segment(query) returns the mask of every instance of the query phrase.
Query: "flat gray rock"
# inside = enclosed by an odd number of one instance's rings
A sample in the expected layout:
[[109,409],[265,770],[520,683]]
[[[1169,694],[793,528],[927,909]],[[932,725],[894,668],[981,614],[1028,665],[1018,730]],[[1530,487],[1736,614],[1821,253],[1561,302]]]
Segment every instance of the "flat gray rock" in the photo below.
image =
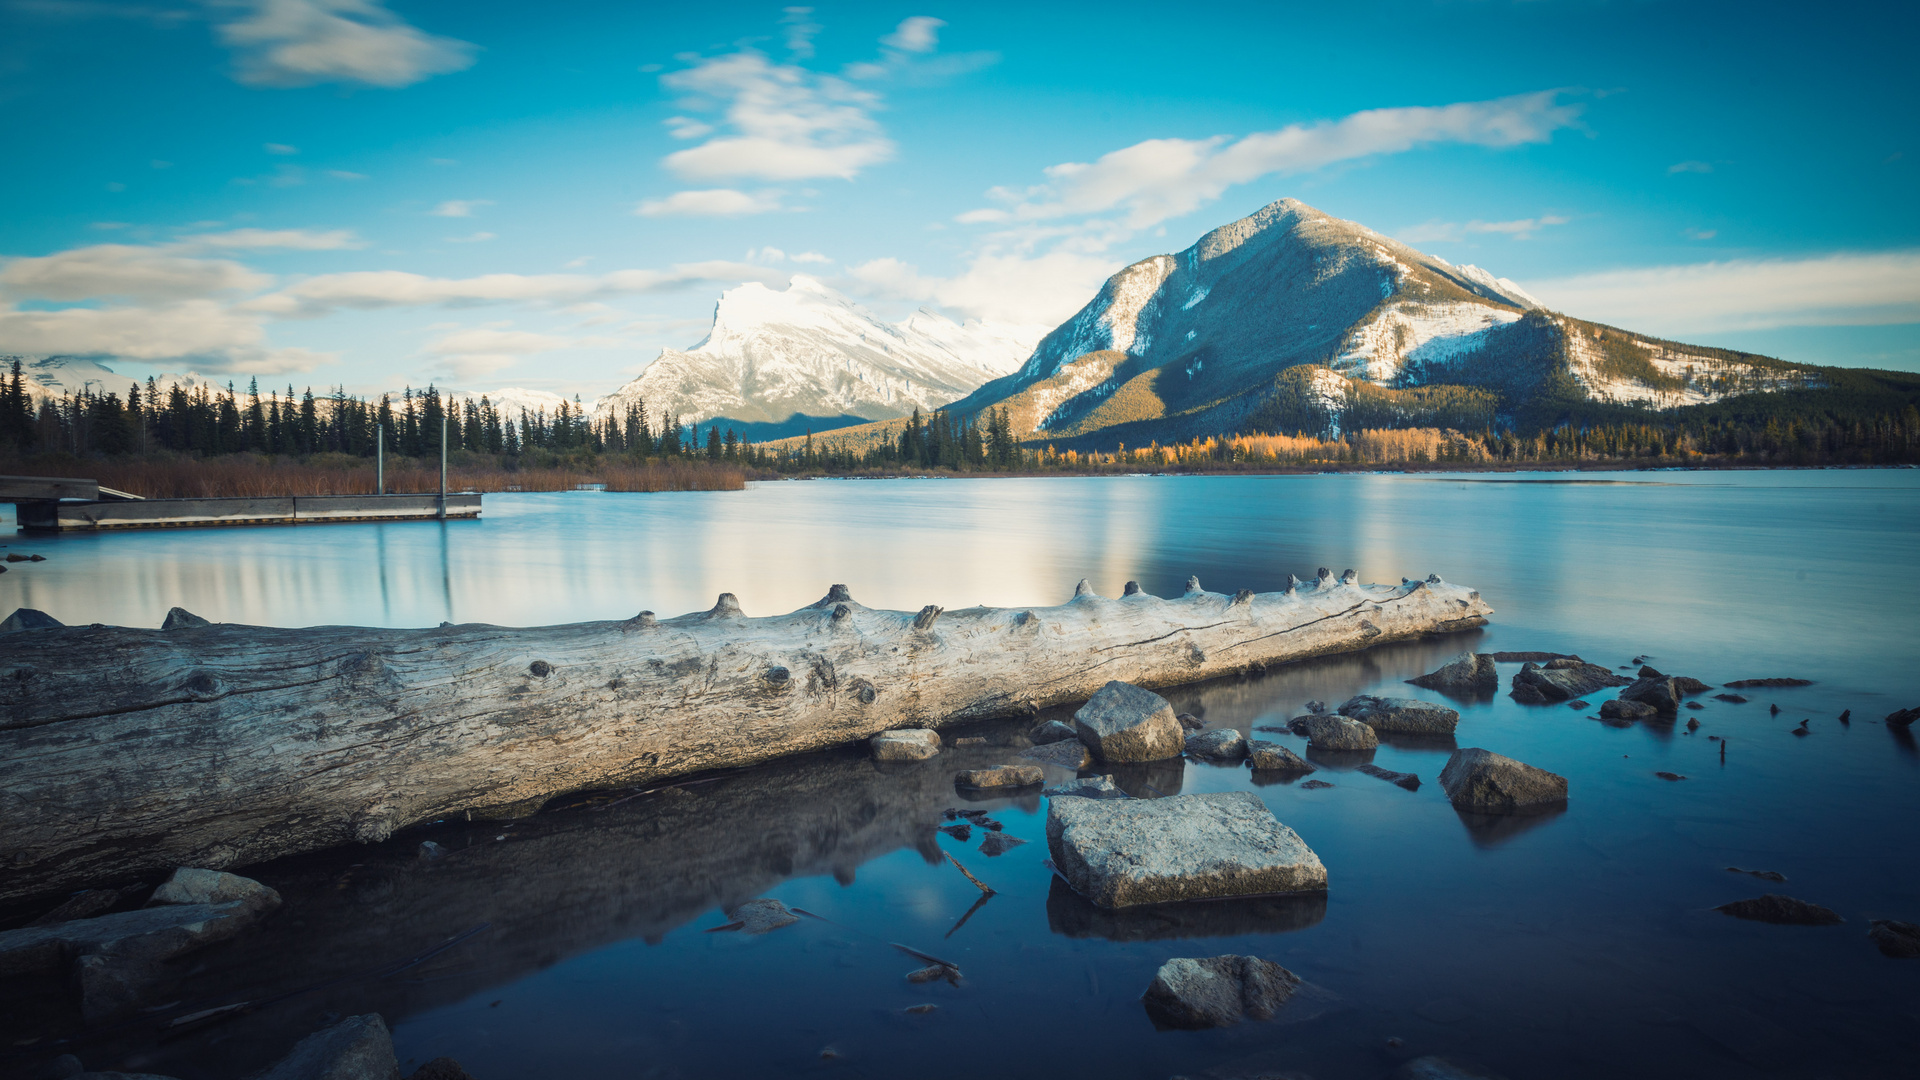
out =
[[1658,715],[1658,710],[1653,706],[1642,702],[1627,700],[1612,700],[1601,703],[1598,715],[1603,719],[1611,719],[1634,720],[1651,719]]
[[1249,745],[1250,767],[1259,772],[1307,773],[1316,771],[1316,767],[1282,745],[1263,740],[1254,740]]
[[1059,798],[1050,801],[1046,833],[1055,864],[1069,885],[1093,903],[1108,908],[1207,898],[1324,890],[1328,884],[1325,866],[1292,829],[1277,821],[1259,798],[1245,791],[1171,796],[1153,800],[1107,800]]
[[941,750],[941,740],[938,732],[930,729],[891,729],[872,736],[869,742],[873,758],[877,761],[919,761],[935,757]]
[[1568,781],[1563,777],[1481,748],[1463,748],[1453,752],[1440,775],[1440,783],[1453,805],[1459,809],[1488,814],[1509,814],[1543,810],[1562,805],[1567,801]]
[[1421,734],[1441,735],[1453,733],[1460,717],[1456,710],[1419,699],[1362,695],[1350,699],[1337,710],[1340,714],[1367,724],[1380,733]]
[[1152,1020],[1159,1026],[1192,1029],[1224,1027],[1236,1024],[1246,1016],[1262,1020],[1271,1019],[1301,983],[1298,977],[1282,966],[1260,958],[1232,954],[1207,958],[1175,958],[1161,965],[1142,999]]
[[729,921],[740,923],[739,932],[750,935],[761,934],[798,922],[800,917],[792,913],[780,900],[768,898],[761,898],[746,902],[726,912]]
[[254,1075],[250,1080],[400,1080],[401,1074],[389,1031],[379,1014],[352,1016],[302,1039],[287,1056],[265,1071]]
[[1044,771],[1037,765],[1010,765],[998,767],[963,771],[955,775],[956,786],[980,789],[1010,788],[1040,785],[1045,779]]
[[1076,771],[1092,764],[1092,753],[1076,737],[1040,745],[1022,751],[1019,756],[1024,759]]
[[1373,726],[1341,715],[1320,714],[1298,717],[1288,726],[1306,736],[1312,748],[1324,750],[1366,750],[1378,748],[1378,737]]
[[1576,657],[1559,657],[1548,660],[1543,667],[1528,661],[1513,678],[1513,695],[1516,700],[1531,701],[1539,699],[1549,702],[1565,701],[1591,694],[1602,688],[1627,685],[1634,680],[1622,677],[1602,666],[1588,663]]
[[279,907],[282,899],[276,891],[252,879],[220,871],[181,867],[170,878],[155,890],[147,905],[217,904],[233,901],[243,901],[257,910],[268,911]]
[[89,954],[109,954],[132,960],[165,960],[232,937],[255,923],[260,912],[243,900],[217,904],[165,905],[48,925],[27,927],[0,933],[0,976],[58,968],[68,957]]
[[1074,728],[1079,737],[1100,760],[1108,762],[1146,762],[1179,756],[1184,748],[1184,732],[1170,704],[1156,693],[1122,682],[1114,681],[1106,684],[1074,715]]
[[1236,729],[1227,728],[1210,731],[1199,732],[1186,736],[1185,749],[1189,755],[1210,759],[1236,762],[1247,756],[1247,739]]
[[1498,678],[1494,657],[1490,654],[1464,653],[1432,673],[1407,680],[1411,685],[1457,694],[1490,693],[1498,689]]

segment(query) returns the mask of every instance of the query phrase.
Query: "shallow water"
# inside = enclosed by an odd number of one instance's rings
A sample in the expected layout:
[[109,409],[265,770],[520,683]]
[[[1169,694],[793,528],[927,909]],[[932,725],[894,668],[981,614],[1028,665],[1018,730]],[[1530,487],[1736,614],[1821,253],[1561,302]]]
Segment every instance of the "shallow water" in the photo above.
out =
[[[483,521],[5,539],[50,558],[0,575],[0,611],[36,606],[65,621],[155,625],[173,603],[215,620],[279,624],[544,623],[701,609],[731,590],[751,615],[794,609],[841,581],[871,607],[1057,604],[1082,576],[1111,596],[1129,579],[1169,596],[1193,573],[1212,591],[1272,590],[1322,564],[1383,582],[1433,572],[1480,589],[1498,611],[1485,631],[1168,692],[1179,709],[1246,731],[1364,691],[1438,697],[1401,683],[1465,649],[1570,651],[1613,667],[1634,657],[1711,682],[1779,675],[1816,680],[1732,706],[1705,696],[1697,735],[1668,724],[1607,727],[1565,707],[1462,701],[1458,745],[1486,747],[1569,777],[1569,809],[1544,819],[1470,820],[1450,809],[1436,782],[1450,745],[1382,745],[1375,763],[1421,776],[1417,793],[1329,763],[1313,776],[1335,787],[1257,786],[1246,770],[1174,763],[1119,776],[1137,794],[1251,789],[1328,864],[1325,899],[1113,917],[1061,889],[1044,865],[1044,798],[965,803],[950,784],[953,770],[1011,760],[1015,750],[981,746],[883,772],[853,749],[792,759],[610,807],[555,810],[513,825],[448,822],[378,844],[253,869],[288,901],[263,931],[199,955],[167,997],[197,1008],[329,984],[167,1044],[140,1026],[79,1039],[86,1064],[221,1080],[266,1064],[331,1013],[382,1012],[408,1065],[450,1054],[478,1077],[813,1075],[1224,1077],[1288,1068],[1321,1077],[1388,1075],[1401,1059],[1436,1052],[1477,1060],[1509,1076],[1907,1076],[1920,1046],[1920,962],[1884,959],[1864,936],[1870,917],[1920,921],[1920,754],[1879,718],[1920,700],[1920,588],[1909,572],[1920,542],[1920,472],[1620,473],[1607,478],[1358,476],[770,483],[721,494],[489,496]],[[1157,1032],[1137,998],[1164,959],[1231,952],[1268,956],[1334,996],[1332,1003],[1215,1033]],[[1848,922],[1818,929],[1739,922],[1711,907],[1771,890],[1831,906]],[[1027,843],[995,858],[932,830],[945,808],[979,805]],[[818,916],[762,936],[708,932],[734,903],[771,895]],[[965,981],[912,986],[894,941],[958,963]],[[8,1023],[63,1035],[72,1022],[52,1000]],[[980,894],[939,854],[946,849],[999,893],[967,916]],[[455,946],[386,979],[376,974],[484,924]],[[1727,865],[1785,873],[1785,885],[1727,872]],[[413,857],[425,837],[453,851],[428,863]],[[979,728],[1004,740],[1025,723]]]

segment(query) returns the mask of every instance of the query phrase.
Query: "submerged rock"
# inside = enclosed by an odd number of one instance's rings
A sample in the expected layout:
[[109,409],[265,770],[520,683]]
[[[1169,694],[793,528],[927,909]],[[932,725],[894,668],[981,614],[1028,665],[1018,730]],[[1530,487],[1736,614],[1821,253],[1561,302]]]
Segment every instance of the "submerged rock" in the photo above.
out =
[[1227,728],[1186,735],[1185,748],[1187,753],[1197,757],[1236,762],[1247,756],[1247,739],[1236,729]]
[[1714,695],[1714,699],[1735,704],[1742,704],[1747,703],[1750,699],[1738,694],[1722,693]]
[[1299,786],[1303,790],[1315,790],[1335,787],[1332,783],[1316,779],[1306,781]]
[[1254,894],[1325,890],[1328,881],[1325,866],[1293,830],[1276,820],[1258,797],[1246,791],[1172,796],[1162,799],[1101,801],[1069,798],[1051,800],[1046,827],[1050,851],[1061,874],[1075,890],[1101,907],[1116,908],[1153,903]]
[[1493,656],[1489,654],[1464,653],[1455,659],[1431,673],[1407,680],[1410,684],[1436,690],[1458,694],[1492,693],[1498,689],[1498,676]]
[[1184,731],[1199,731],[1205,729],[1205,722],[1193,714],[1187,713],[1178,713],[1175,718]]
[[1159,695],[1124,682],[1111,681],[1095,694],[1074,716],[1075,732],[1100,760],[1110,762],[1145,762],[1178,756],[1184,750],[1184,733],[1170,704]]
[[1340,705],[1339,713],[1368,725],[1380,733],[1429,734],[1452,734],[1460,717],[1456,710],[1432,703],[1410,698],[1359,695]]
[[1911,923],[1895,920],[1871,919],[1869,936],[1885,956],[1892,958],[1920,958],[1920,926]]
[[432,1060],[421,1066],[408,1076],[407,1080],[476,1080],[456,1059],[443,1056]]
[[31,926],[0,933],[0,976],[58,968],[68,957],[90,954],[111,955],[133,960],[167,960],[232,937],[255,923],[262,912],[246,902],[237,900],[219,904],[164,905],[44,926]]
[[1342,715],[1308,715],[1296,719],[1288,726],[1307,737],[1312,748],[1320,750],[1367,750],[1377,748],[1379,741],[1375,729],[1368,724]]
[[1044,789],[1042,794],[1051,797],[1070,797],[1100,799],[1123,799],[1132,798],[1129,794],[1115,785],[1111,774],[1097,777],[1081,778]]
[[725,913],[730,922],[742,924],[737,928],[741,933],[751,935],[763,934],[798,922],[800,918],[777,899],[761,898],[743,903]]
[[873,736],[869,741],[874,761],[922,761],[936,756],[941,750],[941,739],[937,731],[922,728],[918,729],[890,729]]
[[399,1080],[401,1074],[389,1031],[379,1014],[369,1014],[351,1017],[302,1039],[284,1059],[249,1080]]
[[1468,1062],[1441,1056],[1426,1056],[1404,1063],[1392,1075],[1392,1080],[1507,1080],[1504,1076],[1476,1063]]
[[1749,688],[1774,688],[1795,687],[1812,685],[1812,681],[1798,678],[1761,678],[1730,681],[1724,685],[1728,688],[1738,689]]
[[1284,746],[1263,740],[1256,740],[1249,743],[1249,757],[1252,768],[1257,772],[1290,773],[1306,773],[1316,771],[1316,767],[1306,761]]
[[83,890],[72,895],[67,900],[28,925],[43,926],[99,916],[136,899],[145,886],[136,885],[120,889],[95,889]]
[[1299,978],[1284,967],[1256,956],[1226,955],[1200,959],[1176,958],[1162,964],[1141,1000],[1157,1026],[1191,1029],[1223,1027],[1237,1024],[1244,1016],[1267,1021],[1286,1003],[1300,984]]
[[1410,791],[1417,791],[1420,785],[1418,775],[1390,770],[1368,763],[1358,765],[1356,771],[1381,779]]
[[1783,883],[1788,880],[1785,875],[1778,872],[1766,870],[1751,870],[1730,866],[1725,868],[1726,872],[1742,873],[1770,881]]
[[1599,714],[1602,719],[1639,720],[1656,718],[1659,714],[1657,709],[1652,705],[1637,701],[1625,700],[1611,700],[1602,703]]
[[955,779],[956,786],[980,789],[1012,788],[1040,785],[1045,781],[1045,772],[1038,765],[1008,765],[994,768],[968,770],[957,773]]
[[980,852],[990,857],[998,856],[1015,847],[1022,845],[1025,841],[1000,831],[992,831],[987,833],[979,847]]
[[1887,716],[1884,721],[1889,728],[1903,729],[1908,728],[1920,717],[1920,705],[1912,708],[1899,710]]
[[1831,925],[1844,922],[1843,918],[1829,908],[1778,894],[1766,894],[1759,898],[1736,901],[1721,905],[1715,909],[1731,916],[1747,920],[1789,925]]
[[1464,748],[1454,751],[1441,773],[1438,781],[1455,808],[1485,814],[1507,814],[1536,812],[1564,805],[1567,801],[1568,783],[1564,777],[1481,748]]
[[1077,734],[1073,728],[1057,720],[1051,720],[1033,729],[1028,736],[1036,746],[1049,744],[1065,740],[1077,739]]
[[1075,771],[1089,766],[1092,762],[1092,754],[1077,738],[1038,745],[1021,752],[1020,758]]

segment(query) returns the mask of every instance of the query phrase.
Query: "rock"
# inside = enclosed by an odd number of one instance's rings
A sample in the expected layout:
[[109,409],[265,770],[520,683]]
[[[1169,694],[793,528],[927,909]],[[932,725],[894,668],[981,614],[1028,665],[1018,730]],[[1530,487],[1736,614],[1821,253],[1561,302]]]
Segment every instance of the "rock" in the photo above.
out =
[[1794,687],[1812,685],[1812,681],[1798,678],[1761,678],[1730,681],[1724,684],[1727,688],[1739,689],[1748,688],[1767,688]]
[[1022,845],[1025,841],[1000,831],[993,831],[986,834],[979,848],[984,855],[991,857],[998,856],[1015,847]]
[[1381,779],[1410,791],[1417,791],[1420,785],[1420,781],[1416,774],[1393,771],[1368,763],[1358,765],[1356,771]]
[[1657,771],[1653,774],[1658,778],[1672,782],[1683,781],[1689,778],[1684,775],[1675,773],[1668,771]]
[[161,627],[164,632],[179,629],[187,629],[211,626],[211,622],[188,611],[181,607],[175,606],[170,609],[165,618]]
[[1009,765],[993,768],[968,770],[957,773],[955,777],[955,786],[981,789],[1014,788],[1038,785],[1044,782],[1045,774],[1041,767],[1036,765]]
[[1714,695],[1714,699],[1736,704],[1742,704],[1746,703],[1750,700],[1742,695],[1736,694],[1723,693]]
[[147,905],[218,904],[240,900],[260,912],[273,910],[281,904],[281,897],[276,891],[254,880],[220,871],[181,867],[154,892]]
[[1074,726],[1078,736],[1100,760],[1110,762],[1144,762],[1178,756],[1183,750],[1184,734],[1170,704],[1158,695],[1123,682],[1113,681],[1108,683],[1074,715]]
[[1623,700],[1611,700],[1602,703],[1599,714],[1602,719],[1640,720],[1658,717],[1658,710],[1652,705],[1637,701]]
[[1546,701],[1564,701],[1591,694],[1603,688],[1625,685],[1631,682],[1601,666],[1587,663],[1575,657],[1549,659],[1544,667],[1528,662],[1513,676],[1512,685],[1516,694],[1524,687],[1533,687]]
[[1302,706],[1307,712],[1317,714],[1327,712],[1327,707],[1324,702],[1317,700],[1307,700]]
[[948,835],[961,842],[968,842],[971,837],[971,827],[968,823],[963,822],[940,827],[937,831]]
[[19,608],[0,623],[0,634],[22,631],[62,627],[64,625],[43,612],[35,609]]
[[960,975],[958,969],[939,964],[935,964],[908,973],[906,977],[910,983],[919,984],[942,980],[957,985]]
[[1228,896],[1325,890],[1328,881],[1325,866],[1293,830],[1277,821],[1259,798],[1246,791],[1172,796],[1150,800],[1053,799],[1048,809],[1047,836],[1054,863],[1067,882],[1084,897],[1104,908]]
[[1783,883],[1788,880],[1784,875],[1777,872],[1764,870],[1748,870],[1741,868],[1729,866],[1724,869],[1728,872],[1743,873],[1766,880]]
[[1907,922],[1874,918],[1870,923],[1871,927],[1868,936],[1876,943],[1883,955],[1892,958],[1920,958],[1920,926]]
[[67,957],[90,954],[111,955],[133,960],[165,960],[232,937],[257,921],[261,911],[239,900],[219,904],[164,905],[45,926],[33,926],[0,933],[0,976],[59,968]]
[[1057,786],[1044,789],[1042,794],[1051,797],[1071,797],[1097,799],[1126,799],[1132,797],[1114,784],[1111,775],[1077,779]]
[[1568,796],[1568,782],[1564,777],[1481,748],[1463,748],[1453,752],[1440,775],[1439,781],[1450,802],[1458,809],[1487,814],[1509,814],[1534,812],[1564,805]]
[[1339,713],[1373,727],[1378,733],[1431,734],[1452,734],[1458,722],[1459,713],[1447,707],[1415,699],[1361,695],[1349,700],[1338,708]]
[[1175,718],[1184,731],[1197,731],[1204,730],[1205,726],[1204,721],[1190,713],[1178,713]]
[[433,860],[443,857],[448,854],[447,849],[442,845],[430,840],[421,842],[416,852],[416,858],[423,860]]
[[421,1066],[408,1076],[407,1080],[475,1080],[458,1061],[450,1057],[440,1057],[432,1060]]
[[984,747],[990,745],[990,740],[985,737],[974,736],[976,737],[961,737],[955,739],[953,745],[957,748]]
[[1518,704],[1529,705],[1549,704],[1549,700],[1537,686],[1524,684],[1517,684],[1512,687],[1509,697]]
[[1365,750],[1378,748],[1379,740],[1374,728],[1366,723],[1340,715],[1310,715],[1295,719],[1299,732],[1307,737],[1312,748],[1320,750]]
[[369,1014],[351,1017],[302,1039],[287,1056],[265,1071],[254,1075],[250,1080],[399,1080],[401,1076],[390,1033],[379,1014]]
[[1736,901],[1721,905],[1715,909],[1731,916],[1747,920],[1790,925],[1831,925],[1845,922],[1842,918],[1826,907],[1778,894],[1766,894],[1759,898]]
[[1702,693],[1713,688],[1712,686],[1694,678],[1681,676],[1674,678],[1675,686],[1682,695],[1692,695]]
[[780,900],[769,898],[759,898],[741,904],[725,913],[729,921],[743,924],[738,928],[741,933],[752,935],[761,934],[798,922],[800,917],[792,912]]
[[1303,790],[1313,790],[1331,788],[1335,786],[1333,783],[1315,779],[1306,781],[1299,786]]
[[1266,1021],[1287,1002],[1301,981],[1284,967],[1256,956],[1226,955],[1200,959],[1174,958],[1162,964],[1142,998],[1149,1014],[1158,1026],[1191,1029],[1224,1027],[1236,1024],[1245,1016]]
[[1575,655],[1538,651],[1502,651],[1490,654],[1495,661],[1502,663],[1527,662],[1544,663],[1559,659],[1580,659]]
[[[1699,711],[1703,711],[1706,707],[1698,702],[1687,702],[1685,706],[1688,710]],[[1697,725],[1697,721],[1690,721],[1690,723]]]
[[1653,707],[1662,715],[1673,716],[1680,706],[1680,693],[1672,677],[1642,677],[1619,693],[1620,701],[1639,702]]
[[137,896],[145,887],[136,885],[121,889],[90,889],[76,893],[60,905],[32,922],[31,926],[45,926],[80,919],[92,918],[106,913]]
[[1576,710],[1583,710],[1591,707],[1589,702],[1582,700],[1576,700],[1566,703],[1568,708]]
[[1258,772],[1291,773],[1307,773],[1316,771],[1315,767],[1284,746],[1263,740],[1256,740],[1249,743],[1249,757],[1253,769]]
[[78,958],[74,966],[73,975],[79,985],[82,1015],[89,1026],[101,1026],[136,1013],[152,988],[164,978],[162,964],[155,960],[98,954],[86,954]]
[[1077,739],[1077,735],[1073,728],[1057,720],[1050,720],[1034,729],[1028,736],[1036,746],[1049,744],[1065,740]]
[[1185,748],[1189,755],[1210,759],[1237,762],[1247,756],[1247,740],[1237,729],[1228,728],[1186,735]]
[[1076,771],[1092,765],[1092,755],[1085,745],[1076,738],[1044,744],[1025,750],[1019,756],[1024,759]]
[[1886,725],[1891,728],[1902,729],[1909,728],[1920,716],[1920,705],[1916,707],[1900,710],[1888,715],[1885,719]]
[[1392,1075],[1393,1080],[1507,1080],[1502,1074],[1495,1073],[1477,1064],[1440,1056],[1426,1056],[1404,1063]]
[[1425,688],[1457,694],[1493,693],[1498,687],[1498,676],[1493,657],[1489,654],[1462,653],[1459,657],[1428,674],[1407,680],[1411,684]]
[[922,761],[936,756],[941,751],[941,740],[937,731],[924,729],[893,729],[880,732],[869,740],[873,758],[877,761]]

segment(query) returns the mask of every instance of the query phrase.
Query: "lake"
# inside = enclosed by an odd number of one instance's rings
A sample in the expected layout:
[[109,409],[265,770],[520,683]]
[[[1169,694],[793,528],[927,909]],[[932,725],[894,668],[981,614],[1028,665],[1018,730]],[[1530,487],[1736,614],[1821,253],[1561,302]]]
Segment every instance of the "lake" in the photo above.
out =
[[[140,1024],[81,1036],[64,1001],[8,1002],[7,1041],[64,1036],[89,1067],[238,1080],[334,1017],[378,1010],[393,1028],[404,1068],[451,1055],[479,1079],[600,1076],[1243,1077],[1286,1071],[1317,1077],[1379,1077],[1426,1053],[1471,1059],[1509,1077],[1910,1076],[1920,1055],[1920,961],[1886,959],[1866,936],[1870,918],[1920,922],[1920,753],[1882,717],[1920,702],[1920,471],[1850,471],[757,482],[737,493],[488,495],[482,521],[152,532],[96,536],[0,536],[8,551],[45,554],[0,576],[0,612],[33,606],[65,622],[157,626],[173,604],[217,621],[278,625],[540,624],[704,610],[725,590],[752,616],[794,610],[843,582],[869,607],[1057,604],[1085,577],[1105,596],[1137,579],[1148,592],[1177,596],[1191,573],[1212,591],[1273,591],[1323,565],[1377,582],[1436,573],[1479,589],[1497,611],[1485,630],[1167,691],[1178,710],[1304,751],[1304,739],[1270,731],[1305,707],[1371,692],[1447,700],[1403,683],[1464,651],[1546,650],[1620,668],[1636,659],[1716,685],[1680,722],[1608,726],[1565,706],[1520,706],[1502,694],[1462,703],[1456,745],[1485,747],[1568,777],[1566,812],[1532,819],[1473,819],[1452,810],[1436,780],[1452,746],[1384,741],[1373,761],[1421,778],[1413,792],[1331,762],[1312,775],[1332,788],[1256,784],[1250,771],[1175,760],[1116,775],[1133,794],[1252,790],[1320,855],[1330,874],[1325,897],[1114,914],[1090,907],[1048,871],[1041,796],[966,802],[951,785],[954,770],[1011,761],[1029,720],[977,724],[950,733],[988,739],[912,767],[878,769],[858,747],[802,756],[624,800],[582,800],[515,823],[447,821],[366,846],[240,869],[282,891],[287,904],[259,931],[189,958],[165,1002],[255,1005],[246,1015],[165,1041]],[[1157,1031],[1138,999],[1164,960],[1227,953],[1271,958],[1323,991],[1307,1006],[1217,1032]],[[1776,926],[1727,918],[1714,906],[1772,891],[1827,905],[1847,919],[1837,927]],[[947,808],[985,809],[1023,844],[995,857],[935,829]],[[735,904],[774,897],[810,916],[764,935],[717,931]],[[961,984],[906,982],[915,961],[895,943],[957,963]],[[1720,683],[1763,676],[1813,679],[1811,687],[1747,690],[1745,705],[1715,699]],[[998,891],[986,903],[943,852]],[[1727,867],[1782,873],[1776,884]],[[417,858],[426,838],[450,853]]]

